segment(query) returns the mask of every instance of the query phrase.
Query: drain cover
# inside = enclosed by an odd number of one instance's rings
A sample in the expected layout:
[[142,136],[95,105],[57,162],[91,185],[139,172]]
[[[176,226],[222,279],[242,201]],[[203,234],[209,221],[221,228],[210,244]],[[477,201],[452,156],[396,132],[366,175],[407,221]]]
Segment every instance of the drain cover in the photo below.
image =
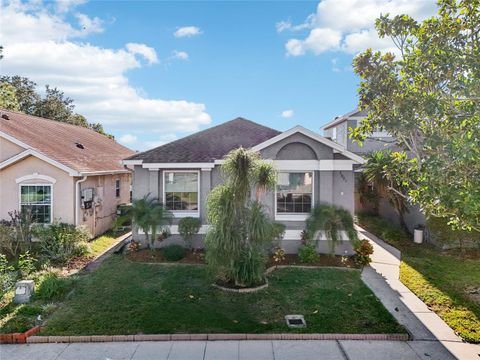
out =
[[293,328],[302,328],[306,327],[306,323],[303,315],[286,315],[285,318],[286,322],[288,327]]

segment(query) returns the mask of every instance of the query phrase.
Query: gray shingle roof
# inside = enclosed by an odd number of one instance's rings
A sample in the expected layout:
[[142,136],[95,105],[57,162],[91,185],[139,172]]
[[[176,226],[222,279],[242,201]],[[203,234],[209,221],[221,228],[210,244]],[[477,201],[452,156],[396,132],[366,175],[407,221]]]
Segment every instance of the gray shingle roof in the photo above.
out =
[[232,150],[239,147],[250,148],[280,134],[279,131],[264,126],[243,118],[237,118],[232,120],[158,147],[129,157],[127,160],[143,160],[144,163],[178,163],[201,162],[211,162],[215,160],[221,159]]

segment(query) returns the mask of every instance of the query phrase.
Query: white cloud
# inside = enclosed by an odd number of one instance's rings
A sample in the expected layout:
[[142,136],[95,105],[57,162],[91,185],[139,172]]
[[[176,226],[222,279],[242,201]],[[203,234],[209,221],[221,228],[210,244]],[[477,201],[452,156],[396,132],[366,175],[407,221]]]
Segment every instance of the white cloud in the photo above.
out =
[[56,4],[56,11],[59,13],[65,13],[69,11],[73,8],[82,4],[86,2],[88,0],[57,0],[55,6]]
[[375,20],[382,14],[390,13],[390,15],[407,14],[418,20],[422,20],[436,14],[436,0],[324,0],[319,2],[316,13],[309,15],[305,21],[298,25],[294,25],[289,21],[283,21],[276,24],[277,31],[296,31],[304,29],[310,29],[309,33],[302,39],[289,39],[286,43],[285,47],[288,55],[299,56],[311,52],[317,55],[327,51],[341,51],[352,54],[356,54],[371,46],[374,50],[393,51],[393,44],[387,39],[379,39],[374,28]]
[[190,37],[202,34],[202,32],[199,27],[193,26],[188,26],[184,27],[181,27],[177,29],[174,33],[174,36],[178,38],[185,37]]
[[281,117],[285,118],[289,118],[293,117],[294,113],[294,111],[290,109],[291,110],[285,110],[281,113]]
[[0,22],[10,24],[0,28],[0,38],[4,47],[4,58],[2,62],[2,75],[19,75],[28,77],[42,87],[46,84],[57,87],[75,100],[76,111],[86,116],[89,121],[102,123],[107,131],[130,135],[133,127],[135,136],[143,134],[164,133],[167,128],[170,134],[179,131],[189,132],[198,130],[199,126],[210,123],[210,116],[206,113],[204,104],[191,102],[184,100],[167,100],[149,97],[130,85],[126,74],[129,70],[142,67],[140,56],[146,58],[151,63],[158,61],[155,50],[143,44],[129,44],[116,49],[92,45],[86,42],[74,41],[86,34],[65,20],[66,16],[50,11],[41,6],[35,12],[16,2],[7,4],[2,4],[0,10]]
[[187,60],[189,59],[189,55],[188,53],[184,51],[180,51],[174,50],[172,53],[172,58],[183,60]]
[[118,138],[119,142],[126,145],[130,145],[134,144],[138,141],[138,137],[134,135],[130,134],[125,134],[121,136]]
[[88,34],[95,33],[103,32],[103,24],[102,20],[97,17],[91,18],[86,15],[82,13],[78,13],[74,16],[77,18],[78,22],[82,29],[82,31],[88,33]]
[[158,63],[158,60],[157,55],[155,49],[151,48],[144,44],[136,43],[128,43],[127,45],[126,43],[126,48],[130,53],[134,55],[137,54],[141,55],[147,60],[149,64]]

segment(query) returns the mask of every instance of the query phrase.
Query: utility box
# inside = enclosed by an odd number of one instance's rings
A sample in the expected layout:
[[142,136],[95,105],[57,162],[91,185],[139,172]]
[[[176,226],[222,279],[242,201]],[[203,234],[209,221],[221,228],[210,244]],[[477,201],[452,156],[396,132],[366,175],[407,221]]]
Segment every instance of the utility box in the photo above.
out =
[[15,291],[15,295],[13,301],[15,303],[20,303],[20,304],[29,302],[34,293],[34,281],[32,280],[21,280],[23,281],[18,281],[16,284]]

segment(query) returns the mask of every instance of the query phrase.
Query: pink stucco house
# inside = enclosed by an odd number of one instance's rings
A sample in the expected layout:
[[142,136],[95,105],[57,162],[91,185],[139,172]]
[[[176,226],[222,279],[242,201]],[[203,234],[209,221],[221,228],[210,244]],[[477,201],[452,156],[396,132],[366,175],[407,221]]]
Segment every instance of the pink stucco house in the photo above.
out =
[[0,219],[8,219],[9,211],[20,210],[27,206],[31,208],[37,223],[50,223],[55,220],[73,224],[86,226],[92,236],[99,235],[110,228],[115,217],[117,206],[130,201],[131,173],[120,161],[125,158],[134,154],[133,151],[92,130],[51,120],[0,109]]

